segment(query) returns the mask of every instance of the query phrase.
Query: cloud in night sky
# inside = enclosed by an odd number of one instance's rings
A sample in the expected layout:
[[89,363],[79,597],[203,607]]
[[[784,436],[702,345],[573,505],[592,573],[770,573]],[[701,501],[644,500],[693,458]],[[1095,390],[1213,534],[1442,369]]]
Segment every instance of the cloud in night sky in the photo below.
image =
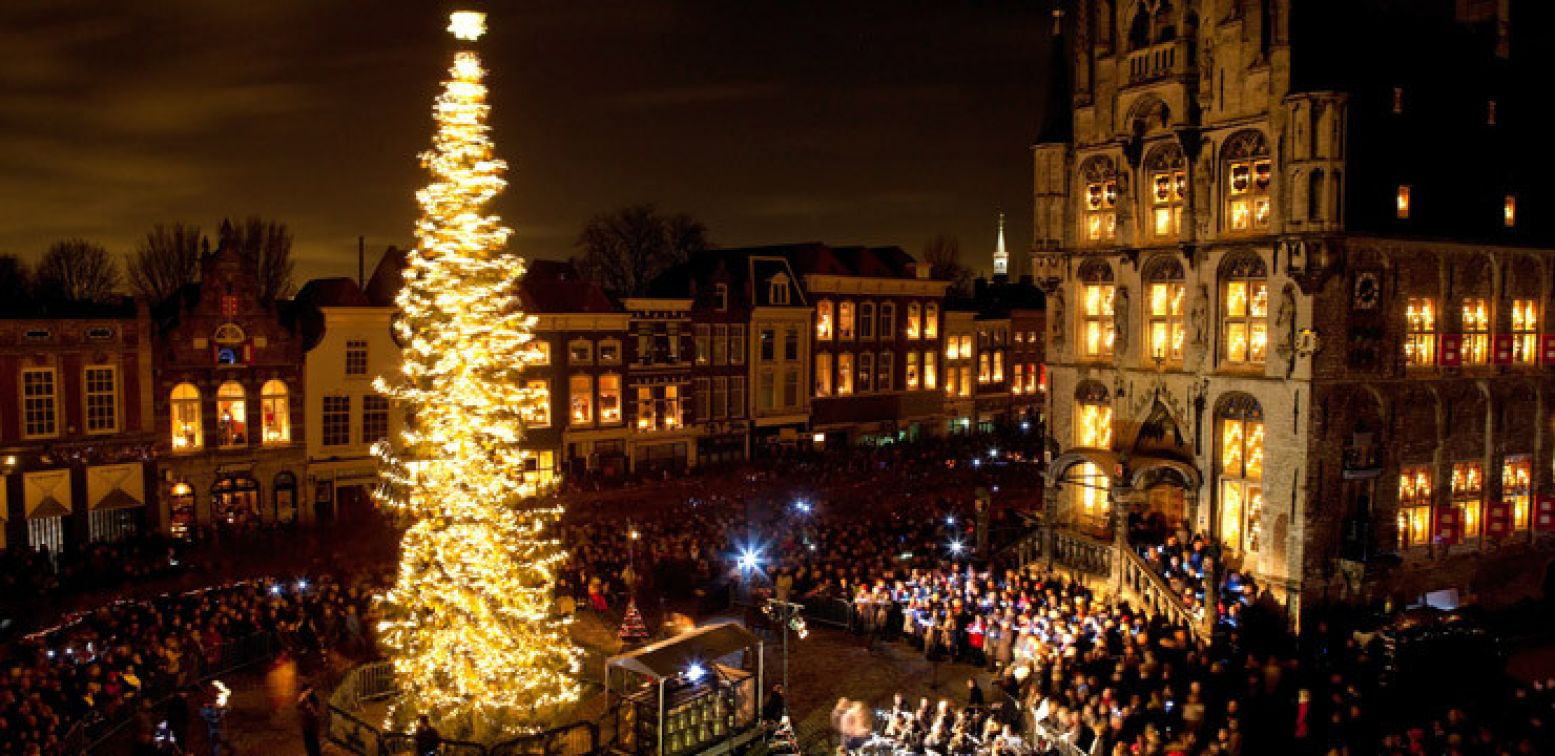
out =
[[[588,216],[641,200],[698,216],[720,245],[807,241],[901,245],[913,252],[938,232],[959,236],[973,263],[987,269],[996,211],[1011,213],[1010,245],[1019,250],[1029,238],[1030,142],[1042,103],[1050,2],[921,3],[752,0],[741,2],[484,2],[492,29],[481,46],[491,73],[495,139],[511,167],[509,192],[497,204],[523,254],[564,258]],[[267,0],[263,3],[181,0],[5,0],[0,11],[0,250],[34,258],[53,240],[82,235],[124,252],[153,223],[182,220],[213,230],[222,217],[260,214],[286,221],[294,229],[299,277],[355,274],[356,237],[366,236],[370,249],[409,242],[421,174],[414,157],[429,142],[431,101],[449,58],[443,3],[352,0]]]

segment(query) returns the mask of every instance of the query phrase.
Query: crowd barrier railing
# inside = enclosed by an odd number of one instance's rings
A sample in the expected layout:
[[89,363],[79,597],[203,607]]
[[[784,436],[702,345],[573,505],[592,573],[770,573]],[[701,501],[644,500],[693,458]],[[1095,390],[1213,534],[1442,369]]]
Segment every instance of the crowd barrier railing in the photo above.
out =
[[1198,614],[1190,608],[1171,588],[1164,577],[1156,573],[1142,557],[1130,549],[1122,549],[1123,556],[1122,571],[1123,590],[1139,602],[1146,611],[1163,616],[1168,622],[1185,627],[1195,641],[1203,641],[1203,628]]

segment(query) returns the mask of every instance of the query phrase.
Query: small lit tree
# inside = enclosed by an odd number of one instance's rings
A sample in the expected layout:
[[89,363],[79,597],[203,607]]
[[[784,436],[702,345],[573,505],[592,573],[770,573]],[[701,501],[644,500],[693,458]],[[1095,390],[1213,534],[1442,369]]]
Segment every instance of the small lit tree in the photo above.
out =
[[[522,444],[526,415],[549,398],[525,388],[520,374],[535,353],[530,342],[532,319],[521,310],[517,287],[525,261],[504,249],[511,231],[485,209],[504,186],[504,162],[496,158],[488,134],[485,76],[475,51],[461,49],[433,109],[437,127],[432,150],[421,155],[432,181],[417,194],[421,215],[397,303],[404,317],[396,324],[404,345],[402,378],[378,386],[413,411],[415,423],[404,435],[405,459],[380,446],[384,467],[380,497],[411,520],[403,537],[397,582],[381,599],[381,638],[393,662],[400,696],[390,717],[401,726],[424,714],[447,734],[486,741],[531,728],[557,707],[577,700],[580,653],[569,639],[568,621],[553,612],[553,591],[564,554],[555,533],[561,507],[534,499],[536,484],[524,474],[535,458]],[[450,30],[469,47],[483,30],[483,14],[455,12]]]

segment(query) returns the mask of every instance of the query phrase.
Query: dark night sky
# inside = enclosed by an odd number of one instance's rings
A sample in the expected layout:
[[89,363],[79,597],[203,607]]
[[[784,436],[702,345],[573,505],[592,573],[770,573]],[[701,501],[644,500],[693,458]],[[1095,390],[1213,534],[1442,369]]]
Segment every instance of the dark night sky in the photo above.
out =
[[[1017,254],[1029,244],[1030,144],[1040,110],[1051,0],[980,2],[886,0],[649,2],[642,0],[484,2],[491,30],[480,46],[491,73],[494,138],[511,167],[509,190],[497,206],[525,256],[565,257],[588,215],[642,200],[698,216],[720,246],[807,241],[900,245],[915,253],[936,232],[957,236],[973,269],[989,270],[996,211],[1006,209],[1009,246]],[[287,221],[295,233],[298,281],[320,275],[355,275],[355,237],[366,235],[371,256],[388,243],[408,244],[421,174],[413,156],[430,142],[430,105],[451,53],[444,3],[401,0],[205,0],[5,0],[0,5],[0,250],[34,258],[53,240],[80,235],[124,252],[155,221],[185,220],[212,231],[221,217],[259,214]]]

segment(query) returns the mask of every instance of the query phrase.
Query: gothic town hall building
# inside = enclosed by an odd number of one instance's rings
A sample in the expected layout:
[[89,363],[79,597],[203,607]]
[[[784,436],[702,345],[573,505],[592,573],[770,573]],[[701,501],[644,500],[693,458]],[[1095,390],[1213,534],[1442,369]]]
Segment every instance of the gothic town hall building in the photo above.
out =
[[1543,2],[1464,0],[1079,0],[1055,20],[1055,86],[1034,152],[1034,241],[1030,271],[1049,292],[1052,457],[1048,472],[1049,555],[1074,555],[1076,542],[1106,550],[1115,577],[1128,560],[1129,521],[1165,535],[1203,532],[1222,543],[1221,568],[1249,573],[1296,627],[1306,612],[1337,603],[1445,601],[1507,590],[1537,591],[1555,542],[1555,311],[1555,208],[1521,145],[1534,144],[1537,55],[1525,34]]

